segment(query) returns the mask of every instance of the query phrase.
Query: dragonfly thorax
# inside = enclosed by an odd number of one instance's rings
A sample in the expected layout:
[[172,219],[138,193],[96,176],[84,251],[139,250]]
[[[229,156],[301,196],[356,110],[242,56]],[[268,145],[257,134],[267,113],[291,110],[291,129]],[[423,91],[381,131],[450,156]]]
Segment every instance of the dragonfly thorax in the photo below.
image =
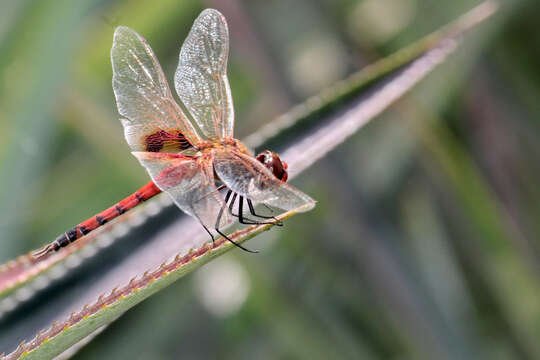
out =
[[253,156],[253,155],[244,144],[240,141],[236,139],[232,138],[223,138],[218,140],[214,140],[202,141],[197,144],[196,147],[199,151],[203,152],[206,150],[211,150],[229,148],[233,148],[247,155]]

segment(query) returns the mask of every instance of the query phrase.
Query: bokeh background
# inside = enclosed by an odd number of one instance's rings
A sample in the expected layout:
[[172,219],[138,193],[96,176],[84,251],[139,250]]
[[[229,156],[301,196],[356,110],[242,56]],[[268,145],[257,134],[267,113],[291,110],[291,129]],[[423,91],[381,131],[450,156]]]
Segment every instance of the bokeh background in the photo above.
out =
[[[319,201],[316,209],[246,244],[263,251],[255,256],[234,250],[130,310],[76,354],[75,359],[278,359],[540,359],[540,141],[540,54],[540,2],[506,0],[487,33],[464,48],[410,94],[293,182]],[[0,15],[0,263],[47,243],[59,233],[126,196],[147,181],[147,174],[130,154],[123,138],[112,91],[109,53],[115,25],[128,25],[148,39],[170,80],[176,67],[179,48],[198,13],[207,6],[219,9],[228,19],[231,39],[229,74],[236,110],[236,134],[241,139],[311,95],[435,30],[473,7],[478,1],[401,0],[199,1],[160,0],[104,1],[2,0]],[[56,296],[50,290],[17,313],[0,319],[0,353],[14,349],[9,324]],[[53,292],[70,291],[80,279],[98,278],[103,264],[97,263],[56,284]],[[156,227],[182,215],[174,209],[152,225]],[[129,250],[129,242],[114,249],[119,255]]]

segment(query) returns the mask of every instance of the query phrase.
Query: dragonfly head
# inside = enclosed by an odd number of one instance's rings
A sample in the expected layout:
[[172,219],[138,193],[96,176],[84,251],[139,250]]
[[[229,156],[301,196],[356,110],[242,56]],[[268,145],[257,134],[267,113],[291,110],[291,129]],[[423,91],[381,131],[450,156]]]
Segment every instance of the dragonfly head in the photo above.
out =
[[286,183],[288,176],[287,170],[288,166],[286,162],[281,160],[277,154],[269,150],[265,150],[257,155],[256,159],[260,162],[272,172],[275,177]]

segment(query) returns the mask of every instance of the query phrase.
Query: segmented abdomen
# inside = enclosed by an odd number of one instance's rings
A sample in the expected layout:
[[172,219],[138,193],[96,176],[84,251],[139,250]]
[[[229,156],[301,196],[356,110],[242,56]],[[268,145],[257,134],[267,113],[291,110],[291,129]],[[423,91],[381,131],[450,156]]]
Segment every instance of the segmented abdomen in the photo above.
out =
[[143,202],[160,193],[162,191],[151,181],[134,193],[114,205],[94,216],[88,219],[57,237],[56,240],[35,254],[35,256],[41,256],[52,251],[57,251],[61,248],[64,247],[103,225],[129,210]]

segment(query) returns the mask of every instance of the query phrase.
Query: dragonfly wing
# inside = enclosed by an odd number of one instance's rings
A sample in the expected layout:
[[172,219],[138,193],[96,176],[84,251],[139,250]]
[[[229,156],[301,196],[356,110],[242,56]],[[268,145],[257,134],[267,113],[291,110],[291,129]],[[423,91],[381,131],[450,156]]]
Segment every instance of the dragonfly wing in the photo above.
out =
[[119,113],[126,118],[122,120],[127,141],[133,151],[161,151],[167,148],[168,142],[173,144],[177,143],[180,151],[192,144],[196,144],[200,139],[191,123],[173,98],[163,72],[152,50],[144,38],[128,27],[121,26],[115,30],[111,56],[113,71],[113,86]]
[[209,138],[224,138],[233,136],[234,112],[230,87],[226,73],[229,48],[229,40],[227,24],[222,14],[213,9],[205,9],[195,21],[193,26],[180,51],[178,67],[175,74],[175,85],[177,93],[196,121],[203,135]]
[[[133,152],[133,154],[147,170],[156,185],[170,196],[178,207],[188,214],[197,218],[206,228],[215,228],[220,211],[225,205],[223,198],[215,185],[211,159],[194,158],[178,154],[143,152]],[[224,227],[232,222],[229,211],[222,211],[218,227]]]
[[239,152],[231,151],[216,151],[214,155],[214,167],[217,174],[224,184],[233,191],[254,201],[262,203],[288,211],[306,205],[305,212],[315,206],[315,200],[294,187],[279,180],[265,167],[261,163],[255,159]]

